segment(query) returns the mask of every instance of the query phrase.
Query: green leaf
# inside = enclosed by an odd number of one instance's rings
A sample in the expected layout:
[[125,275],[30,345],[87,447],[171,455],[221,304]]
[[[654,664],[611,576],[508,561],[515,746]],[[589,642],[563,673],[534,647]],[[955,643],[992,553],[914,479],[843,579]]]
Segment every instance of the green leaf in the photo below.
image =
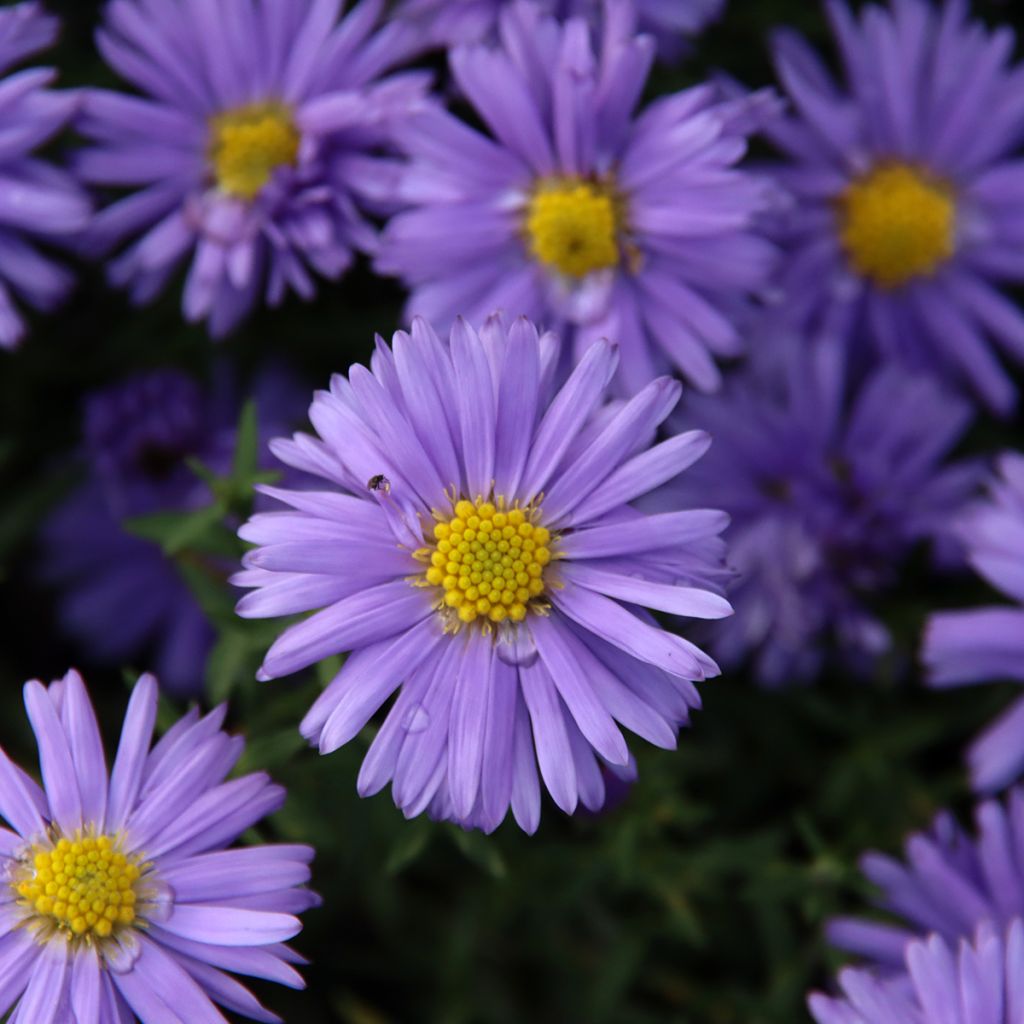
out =
[[236,436],[236,442],[231,475],[234,481],[247,481],[252,479],[257,472],[259,457],[258,415],[255,401],[251,398],[244,405],[239,418]]
[[224,510],[218,503],[201,509],[185,512],[159,512],[144,516],[129,518],[122,523],[126,531],[141,538],[159,544],[166,555],[173,557],[188,548],[197,546],[205,535],[222,525]]
[[228,699],[232,692],[242,679],[252,652],[252,644],[244,632],[237,630],[225,630],[208,657],[206,668],[207,692],[212,703],[219,703]]

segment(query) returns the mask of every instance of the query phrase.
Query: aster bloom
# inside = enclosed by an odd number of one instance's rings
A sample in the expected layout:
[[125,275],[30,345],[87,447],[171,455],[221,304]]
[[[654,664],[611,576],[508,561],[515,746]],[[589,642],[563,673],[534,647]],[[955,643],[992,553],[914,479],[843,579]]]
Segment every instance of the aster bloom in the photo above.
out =
[[[57,72],[49,68],[31,68],[0,78],[0,330],[0,347],[12,349],[24,338],[26,325],[14,302],[17,298],[37,310],[50,311],[66,297],[73,284],[73,275],[36,249],[37,242],[65,242],[88,223],[90,203],[71,177],[57,167],[33,155],[35,150],[61,132],[74,114],[78,101],[75,94],[50,91],[47,86],[54,81]],[[12,66],[54,42],[58,29],[58,20],[45,14],[39,2],[24,2],[0,9],[0,74],[6,73]]]
[[888,9],[867,4],[857,20],[841,0],[827,0],[826,8],[838,42],[845,84],[837,84],[814,52],[795,33],[781,32],[775,42],[776,65],[795,112],[767,127],[767,132],[790,162],[777,168],[778,177],[795,199],[779,235],[788,249],[782,277],[788,310],[828,336],[837,335],[973,390],[991,410],[1005,414],[1014,406],[1015,389],[994,351],[998,348],[1016,360],[1024,360],[1024,316],[999,290],[1001,283],[1023,280],[1024,198],[1017,155],[1024,137],[1023,69],[1010,67],[1015,39],[1009,26],[990,31],[968,19],[968,5],[960,0],[934,5],[923,0],[895,0]]
[[[509,6],[510,0],[407,0],[398,7],[398,16],[411,19],[426,33],[431,45],[458,45],[486,40],[496,33],[499,14],[503,8]],[[687,39],[697,34],[721,15],[725,7],[725,0],[633,0],[639,30],[655,37],[661,57],[672,59],[679,55]],[[545,11],[563,20],[575,16],[585,17],[599,31],[604,13],[604,0],[540,0]]]
[[865,957],[876,967],[900,969],[908,943],[934,932],[953,945],[973,935],[979,924],[988,923],[1000,930],[1024,914],[1024,790],[1016,789],[1002,803],[989,799],[976,808],[977,837],[967,834],[950,814],[944,811],[936,819],[930,832],[913,834],[905,843],[905,863],[881,853],[867,853],[861,865],[866,878],[880,889],[879,908],[899,919],[893,923],[846,918],[835,919],[828,928],[831,943]]
[[239,534],[255,545],[235,583],[254,589],[237,608],[243,617],[267,617],[323,609],[283,632],[264,658],[262,678],[284,677],[336,653],[350,652],[346,663],[302,722],[302,732],[326,754],[352,739],[394,692],[399,691],[363,763],[357,786],[364,797],[391,783],[395,801],[408,817],[424,812],[490,831],[511,811],[525,831],[536,830],[541,802],[536,770],[561,809],[600,808],[605,795],[600,763],[627,770],[630,756],[617,722],[660,747],[674,748],[677,728],[699,702],[693,682],[718,673],[712,660],[686,640],[659,628],[644,607],[702,619],[726,616],[730,606],[715,590],[721,571],[723,514],[701,509],[645,517],[632,501],[682,471],[705,451],[709,438],[694,431],[651,446],[653,434],[679,399],[679,384],[659,378],[625,404],[601,404],[617,364],[617,349],[606,341],[594,344],[561,389],[550,389],[558,343],[522,317],[510,327],[494,315],[478,333],[459,318],[446,346],[422,319],[377,348],[370,371],[357,365],[316,395],[309,414],[320,438],[299,435],[272,448],[286,464],[329,480],[332,491],[264,490],[289,508],[255,515]]
[[[199,458],[216,473],[230,470],[241,400],[231,382],[222,376],[205,392],[191,376],[166,368],[138,374],[86,398],[83,427],[86,479],[52,514],[42,531],[42,577],[59,589],[58,614],[62,628],[96,661],[117,666],[141,657],[154,668],[169,693],[196,694],[201,689],[206,659],[214,643],[214,631],[174,562],[157,545],[125,531],[123,521],[163,511],[197,509],[210,504],[210,490],[185,463],[189,457]],[[298,390],[284,373],[264,373],[255,381],[255,397],[261,425],[261,450],[266,458],[266,436],[301,420]],[[205,567],[227,578],[229,566],[210,563]]]
[[342,1],[223,0],[215,4],[185,0],[112,0],[96,41],[105,59],[141,96],[90,89],[79,129],[96,144],[79,155],[77,173],[92,185],[131,190],[95,217],[86,246],[98,256],[126,244],[109,269],[113,284],[128,288],[134,301],[145,303],[161,291],[183,260],[190,259],[182,310],[189,321],[207,319],[215,337],[228,332],[261,297],[276,306],[290,289],[307,300],[315,293],[314,276],[338,279],[353,261],[353,251],[373,248],[375,234],[360,207],[387,199],[388,163],[376,156],[396,120],[419,100],[428,80],[420,73],[380,77],[407,53],[411,27],[396,23],[374,32],[382,0],[363,0],[338,22]]
[[376,265],[380,272],[400,276],[412,290],[407,309],[444,329],[459,314],[476,323],[498,308],[574,336],[578,356],[600,337],[612,337],[621,345],[620,391],[631,395],[660,373],[676,368],[702,390],[715,390],[720,378],[713,356],[736,355],[741,344],[726,310],[766,280],[774,250],[752,230],[755,216],[771,203],[768,183],[739,169],[754,117],[767,96],[724,101],[714,86],[705,85],[662,98],[637,117],[633,113],[652,65],[653,39],[633,34],[633,12],[628,3],[612,0],[598,53],[586,21],[576,17],[561,25],[529,2],[512,2],[500,15],[501,47],[463,47],[451,53],[451,69],[457,85],[491,133],[482,134],[438,107],[419,113],[405,125],[399,142],[411,158],[399,190],[411,208],[395,216],[385,229]]
[[1024,924],[1017,918],[1004,936],[987,927],[980,928],[973,942],[963,941],[953,948],[937,936],[909,946],[906,957],[906,977],[897,982],[876,979],[867,972],[848,969],[838,975],[843,997],[836,1000],[815,992],[807,1002],[817,1024],[1009,1024],[1024,1019]]
[[678,423],[707,429],[716,442],[709,457],[658,500],[672,504],[700,498],[730,513],[729,562],[739,578],[730,593],[736,616],[714,628],[712,652],[728,666],[752,657],[758,679],[769,686],[813,679],[829,653],[838,652],[846,671],[866,674],[890,644],[889,632],[870,610],[873,596],[899,579],[900,567],[919,543],[944,537],[950,511],[967,503],[979,472],[973,464],[944,461],[971,421],[969,404],[950,396],[929,378],[915,377],[889,366],[863,377],[850,372],[837,348],[812,345],[796,334],[768,329],[753,342],[754,355],[715,398],[691,398]]
[[[959,521],[957,530],[973,567],[991,584],[1018,603],[1014,606],[998,606],[933,614],[927,626],[921,654],[932,686],[945,687],[1005,679],[1024,681],[1024,551],[1024,455],[1007,452],[999,461],[999,477],[991,482],[989,500],[973,506]],[[972,745],[968,756],[974,788],[985,791],[1001,789],[1024,772],[1024,698],[1018,701]]]
[[201,719],[195,710],[178,722],[150,749],[157,707],[157,683],[150,675],[139,680],[130,700],[113,769],[109,774],[94,713],[81,677],[73,671],[47,688],[36,681],[25,684],[25,706],[39,746],[42,788],[0,750],[0,814],[11,828],[0,828],[3,985],[0,989],[0,1012],[24,1024],[125,1024],[136,1019],[145,1024],[226,1022],[214,1005],[259,1021],[278,1021],[228,971],[302,987],[302,979],[291,965],[299,959],[284,943],[301,929],[297,914],[317,904],[317,896],[305,888],[313,851],[301,845],[258,845],[228,850],[230,843],[284,803],[284,790],[259,773],[223,782],[243,750],[243,740],[222,733],[223,707]]

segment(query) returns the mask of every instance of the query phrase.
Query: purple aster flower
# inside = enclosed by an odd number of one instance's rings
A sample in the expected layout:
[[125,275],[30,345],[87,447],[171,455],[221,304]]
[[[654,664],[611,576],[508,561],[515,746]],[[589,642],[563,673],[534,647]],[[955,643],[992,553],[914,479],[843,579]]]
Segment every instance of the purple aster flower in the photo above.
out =
[[73,670],[48,688],[35,681],[25,685],[25,704],[39,747],[42,788],[0,750],[0,814],[11,828],[0,828],[2,961],[0,1012],[23,1024],[109,1024],[225,1021],[213,1004],[259,1021],[279,1021],[226,971],[302,987],[302,979],[291,965],[300,959],[283,943],[301,931],[296,915],[319,903],[315,894],[304,888],[313,851],[302,845],[258,845],[227,849],[243,832],[280,807],[286,794],[262,772],[223,782],[242,752],[244,740],[222,733],[223,706],[202,719],[195,710],[178,722],[150,749],[157,707],[157,683],[151,675],[140,678],[129,703],[113,769],[109,774],[96,719],[81,677]]
[[[31,68],[0,78],[0,330],[0,348],[13,348],[25,337],[25,323],[15,304],[16,297],[39,311],[50,311],[64,299],[73,285],[73,275],[37,250],[36,243],[65,241],[87,225],[91,205],[72,178],[62,170],[32,155],[35,149],[58,134],[72,117],[79,102],[73,93],[56,93],[45,88],[57,77],[51,68]],[[58,31],[58,20],[45,14],[39,2],[25,2],[0,9],[0,73],[4,73],[24,58],[52,44]]]
[[[957,529],[973,567],[990,583],[1016,602],[1017,606],[995,606],[973,610],[942,612],[932,616],[926,629],[922,654],[931,685],[945,687],[1003,679],[1024,681],[1024,555],[1024,456],[1008,452],[999,461],[1000,476],[990,486],[990,501],[979,503],[963,515]],[[973,744],[968,755],[973,785],[977,790],[988,791],[1004,788],[1024,771],[1024,699],[1019,700]]]
[[972,935],[979,924],[988,923],[1000,929],[1024,914],[1024,790],[1012,790],[1003,803],[991,800],[981,803],[976,810],[977,838],[968,835],[947,811],[938,815],[930,833],[914,833],[905,844],[905,863],[880,853],[868,853],[861,862],[865,876],[880,889],[879,908],[899,919],[897,924],[840,917],[829,925],[829,940],[839,947],[867,958],[875,966],[888,969],[901,967],[908,942],[935,932],[952,945]]
[[831,646],[838,649],[848,670],[865,673],[891,643],[888,631],[870,609],[874,594],[899,580],[900,567],[917,543],[942,537],[948,525],[948,511],[967,502],[978,473],[973,464],[943,462],[970,422],[969,404],[949,396],[933,381],[888,367],[861,378],[849,372],[836,346],[812,346],[793,334],[768,331],[756,341],[752,358],[715,398],[691,398],[680,422],[707,430],[716,440],[710,456],[666,492],[669,504],[699,498],[729,513],[729,562],[739,576],[731,595],[737,614],[713,630],[713,653],[729,666],[753,656],[760,681],[769,687],[816,676]]
[[110,279],[142,303],[155,297],[185,258],[191,260],[183,297],[183,313],[189,321],[207,319],[215,337],[228,332],[262,297],[276,306],[290,288],[306,300],[313,296],[315,274],[337,280],[353,261],[353,251],[373,248],[375,236],[360,207],[384,202],[390,192],[388,163],[377,155],[393,123],[418,102],[428,80],[422,72],[380,77],[408,51],[412,27],[398,23],[373,31],[383,0],[363,0],[339,23],[340,0],[221,0],[214,4],[184,0],[111,0],[97,43],[108,63],[143,95],[91,90],[79,129],[96,143],[78,156],[78,173],[91,184],[132,190],[97,215],[86,241],[97,255],[129,242],[110,267]]
[[973,942],[961,941],[957,951],[937,936],[911,944],[906,953],[906,976],[897,981],[876,979],[869,972],[846,969],[838,976],[843,998],[834,999],[815,992],[807,1002],[817,1024],[1006,1024],[1024,1019],[1024,924],[1017,918],[1003,937],[988,926],[979,929]]
[[524,315],[564,334],[574,331],[577,356],[602,336],[621,343],[620,391],[631,395],[659,374],[676,368],[703,390],[715,390],[720,378],[713,356],[735,355],[741,348],[737,330],[725,311],[766,280],[774,250],[753,231],[753,218],[769,204],[772,191],[766,181],[738,169],[756,112],[769,96],[724,100],[710,84],[662,98],[633,117],[652,62],[653,40],[634,34],[630,4],[613,0],[598,53],[583,18],[560,24],[529,2],[513,2],[500,14],[502,47],[464,47],[451,53],[451,68],[457,84],[492,134],[482,134],[438,107],[418,113],[405,125],[399,142],[412,158],[399,190],[412,208],[393,217],[383,235],[376,268],[401,277],[412,290],[407,309],[444,328],[460,314],[477,323],[497,308]]
[[536,768],[560,808],[600,807],[605,796],[600,761],[624,768],[630,757],[618,723],[664,749],[675,747],[677,728],[699,702],[693,682],[717,674],[716,665],[693,644],[660,628],[644,607],[700,618],[720,618],[731,610],[717,591],[725,516],[703,509],[646,516],[632,501],[680,473],[705,452],[708,436],[694,431],[651,446],[655,430],[677,402],[680,385],[662,377],[624,404],[602,404],[619,357],[608,341],[595,343],[560,390],[550,387],[559,344],[522,317],[509,328],[495,315],[478,334],[459,318],[447,346],[421,318],[388,345],[379,340],[370,371],[358,365],[316,395],[309,414],[320,438],[299,435],[272,448],[285,463],[328,480],[333,490],[316,492],[263,488],[289,510],[255,515],[239,534],[255,545],[235,583],[255,589],[237,607],[243,617],[268,617],[322,609],[284,632],[265,656],[262,678],[283,677],[336,653],[351,652],[344,666],[301,724],[303,733],[326,754],[352,739],[395,691],[399,691],[363,763],[357,786],[364,797],[391,783],[395,801],[408,817],[423,812],[493,831],[510,808],[524,830],[536,830],[541,806]]
[[994,353],[997,347],[1016,360],[1024,360],[1024,316],[999,290],[1000,283],[1024,280],[1024,200],[1017,154],[1024,137],[1024,68],[1010,68],[1015,38],[1009,26],[990,31],[968,19],[968,5],[960,0],[934,5],[923,0],[894,0],[889,9],[866,5],[857,20],[841,0],[827,0],[826,6],[838,43],[846,85],[838,85],[814,52],[795,33],[781,32],[775,42],[778,73],[793,103],[794,115],[769,125],[768,134],[791,161],[776,172],[795,200],[779,231],[789,251],[782,276],[787,305],[825,335],[847,336],[915,369],[925,369],[976,392],[992,410],[1006,414],[1015,402],[1015,388]]
[[[513,0],[403,0],[398,9],[399,16],[411,19],[427,36],[430,45],[452,46],[485,41],[496,36],[500,11]],[[698,34],[707,24],[721,16],[727,0],[633,0],[638,30],[651,35],[657,40],[659,52],[665,59],[675,59],[685,46],[685,40]],[[585,17],[599,31],[605,8],[604,0],[538,0],[546,12],[563,20],[575,16]]]
[[[214,632],[177,567],[156,545],[124,531],[123,520],[162,511],[197,509],[210,504],[209,488],[185,465],[188,457],[198,457],[217,473],[230,470],[241,400],[229,381],[222,377],[206,393],[193,378],[174,369],[141,373],[88,398],[83,423],[87,479],[51,516],[43,531],[43,578],[62,589],[58,612],[62,627],[98,662],[119,665],[145,655],[170,693],[195,694],[201,689],[206,659],[214,643]],[[300,420],[299,390],[287,376],[277,371],[258,377],[255,396],[264,437]],[[229,567],[209,565],[226,578]]]

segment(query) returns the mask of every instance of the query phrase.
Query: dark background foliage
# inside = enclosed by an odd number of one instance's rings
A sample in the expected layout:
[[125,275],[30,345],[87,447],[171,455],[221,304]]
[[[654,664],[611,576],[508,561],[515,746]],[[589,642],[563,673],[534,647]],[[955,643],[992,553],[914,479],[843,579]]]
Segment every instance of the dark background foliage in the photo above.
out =
[[[565,819],[550,803],[532,839],[508,823],[490,838],[422,820],[406,823],[384,795],[364,802],[355,796],[355,777],[370,734],[326,759],[304,748],[294,726],[325,677],[259,685],[252,674],[275,628],[234,621],[227,586],[204,595],[226,638],[208,671],[208,699],[231,696],[231,727],[249,736],[243,769],[266,768],[290,788],[288,805],[263,833],[316,846],[315,882],[325,906],[308,914],[296,947],[311,960],[306,993],[258,988],[262,998],[292,1024],[511,1024],[555,1022],[574,1024],[786,1024],[807,1019],[803,993],[827,980],[842,958],[825,948],[821,926],[832,913],[863,907],[869,894],[855,869],[859,853],[870,846],[895,852],[908,830],[924,827],[945,804],[969,814],[970,802],[960,761],[964,743],[1010,696],[1000,688],[937,694],[922,689],[912,664],[926,610],[974,601],[982,588],[968,579],[948,579],[940,586],[912,572],[885,605],[899,644],[890,665],[871,682],[847,679],[838,665],[815,687],[762,693],[740,674],[704,686],[705,707],[674,753],[639,749],[640,780],[623,803],[603,814]],[[56,631],[52,595],[35,581],[35,531],[46,510],[73,484],[82,397],[140,368],[177,365],[206,376],[215,356],[227,356],[248,373],[267,355],[284,353],[313,386],[369,355],[373,334],[396,328],[401,292],[362,266],[307,306],[291,299],[281,310],[261,313],[221,347],[181,322],[175,287],[149,309],[137,311],[105,287],[97,269],[82,266],[79,292],[62,314],[39,320],[21,352],[0,357],[0,615],[0,743],[26,764],[35,753],[20,704],[20,685],[27,677],[54,678],[73,663],[86,672],[112,748],[130,681],[145,664],[112,671],[93,666]],[[793,24],[827,47],[824,20],[811,0],[732,0],[728,14],[679,69],[658,72],[653,90],[675,89],[720,66],[753,85],[771,81],[765,35],[775,24]],[[83,0],[50,0],[66,22],[55,58],[65,86],[107,81],[90,39],[100,4]],[[1021,443],[1004,425],[984,428],[971,440],[979,451]],[[1024,21],[1018,4],[990,1],[974,5],[986,19]],[[165,721],[182,709],[166,706]]]

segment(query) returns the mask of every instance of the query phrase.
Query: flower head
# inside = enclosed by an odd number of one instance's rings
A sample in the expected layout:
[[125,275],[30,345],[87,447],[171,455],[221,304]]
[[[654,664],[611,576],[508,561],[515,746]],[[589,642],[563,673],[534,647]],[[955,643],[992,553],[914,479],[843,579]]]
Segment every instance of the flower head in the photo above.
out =
[[286,676],[331,655],[350,651],[347,662],[301,724],[303,733],[326,753],[351,740],[394,692],[399,692],[363,764],[358,789],[367,796],[392,781],[395,802],[410,816],[424,811],[491,831],[511,808],[522,828],[535,830],[539,814],[538,762],[546,786],[562,810],[600,806],[605,792],[598,761],[623,768],[630,757],[618,724],[667,749],[698,698],[692,682],[716,674],[716,665],[691,643],[660,628],[643,607],[707,619],[727,615],[730,607],[718,592],[723,514],[702,509],[646,517],[631,503],[691,465],[708,447],[706,435],[691,432],[651,446],[653,435],[678,400],[679,385],[665,378],[653,382],[626,404],[604,405],[605,391],[616,370],[617,352],[608,342],[595,343],[560,390],[550,385],[559,345],[522,317],[510,327],[494,315],[478,334],[460,318],[445,345],[423,319],[378,347],[369,370],[356,366],[315,397],[309,414],[320,438],[301,435],[273,446],[285,463],[328,480],[330,491],[265,490],[288,510],[255,515],[239,534],[256,545],[235,583],[255,590],[238,603],[240,616],[267,617],[323,609],[285,631],[265,656],[263,677]]
[[753,655],[758,677],[767,686],[815,677],[832,641],[854,673],[866,669],[889,647],[889,633],[870,610],[870,597],[899,579],[900,566],[918,543],[943,536],[948,526],[948,510],[966,504],[977,475],[974,464],[944,462],[971,420],[968,404],[951,397],[932,381],[888,367],[863,377],[849,371],[836,347],[814,347],[795,334],[767,332],[757,340],[753,357],[727,384],[721,396],[691,399],[680,422],[708,430],[716,441],[710,456],[667,492],[669,503],[700,497],[730,513],[729,560],[738,577],[731,595],[737,614],[715,628],[714,654],[729,665]]
[[864,957],[879,967],[900,968],[908,942],[935,932],[952,945],[973,935],[978,925],[986,923],[1001,929],[1018,917],[1024,917],[1024,789],[1011,792],[1003,803],[990,800],[979,805],[976,812],[977,837],[969,836],[948,813],[939,814],[930,833],[913,834],[905,844],[906,863],[879,853],[868,853],[861,862],[865,876],[882,891],[877,906],[899,920],[895,924],[841,917],[830,924],[828,937],[835,945]]
[[782,277],[787,310],[825,335],[839,335],[916,369],[926,369],[975,392],[991,409],[1004,414],[1013,406],[1016,391],[993,350],[1023,359],[1024,317],[999,290],[1000,283],[1024,280],[1022,253],[1024,194],[1015,184],[1019,171],[1016,155],[1024,138],[1024,110],[1018,102],[1024,69],[1010,67],[1014,42],[1009,26],[991,31],[968,20],[968,4],[956,1],[894,0],[887,7],[869,4],[856,17],[842,0],[826,0],[839,48],[844,82],[837,84],[813,50],[793,32],[779,32],[774,46],[779,77],[793,104],[793,116],[778,119],[765,130],[788,159],[776,173],[795,201],[778,226],[778,238],[788,250]]
[[[83,427],[87,478],[58,508],[43,527],[43,579],[61,589],[58,611],[61,624],[97,662],[119,664],[145,656],[169,692],[195,694],[201,689],[205,663],[214,641],[213,630],[175,563],[155,544],[126,531],[124,521],[159,512],[199,509],[210,503],[210,490],[186,464],[189,458],[199,458],[216,473],[230,470],[241,400],[231,382],[223,377],[207,390],[181,371],[165,369],[138,374],[86,398]],[[298,388],[281,371],[261,374],[254,387],[261,428],[261,451],[266,459],[266,437],[299,420]],[[226,578],[228,566],[211,559],[204,568]]]
[[[991,482],[989,500],[975,504],[960,520],[956,528],[970,562],[980,575],[1015,602],[1016,606],[994,606],[971,610],[935,613],[929,621],[921,651],[931,686],[944,687],[1007,679],[1024,682],[1024,573],[1024,455],[1008,452],[999,461],[999,477]],[[976,741],[968,754],[974,788],[987,791],[1001,789],[1024,772],[1024,699],[1020,700]]]
[[412,290],[407,309],[444,328],[460,313],[476,323],[496,308],[523,315],[574,338],[578,356],[600,337],[613,337],[621,344],[620,392],[631,395],[659,374],[677,369],[702,390],[715,390],[720,380],[714,357],[737,354],[741,341],[726,311],[766,281],[774,250],[753,231],[754,218],[769,205],[773,194],[767,182],[738,168],[763,95],[727,101],[709,84],[664,97],[633,116],[652,63],[653,40],[633,34],[632,9],[621,0],[612,0],[599,49],[585,20],[575,17],[563,25],[544,15],[538,6],[518,0],[501,12],[501,45],[466,47],[453,51],[450,63],[457,85],[488,128],[484,135],[439,108],[423,111],[404,125],[399,141],[411,158],[399,191],[411,208],[395,216],[384,231],[377,261],[379,271],[400,276]]
[[313,295],[315,274],[337,280],[351,264],[354,251],[372,248],[375,234],[361,209],[387,202],[392,174],[380,153],[396,121],[419,101],[427,80],[420,72],[381,77],[407,53],[412,27],[398,23],[374,31],[380,3],[364,0],[338,22],[339,0],[306,3],[233,0],[197,7],[182,0],[114,0],[97,41],[109,65],[142,94],[137,96],[95,89],[88,93],[79,129],[95,143],[78,157],[78,174],[92,185],[132,190],[97,215],[86,241],[100,255],[127,244],[110,266],[110,278],[141,303],[155,297],[185,258],[192,258],[182,303],[188,320],[207,319],[215,336],[228,332],[262,297],[275,306],[290,288],[306,300]]
[[909,945],[906,955],[906,976],[895,981],[877,979],[868,972],[848,969],[838,975],[843,997],[831,998],[816,992],[807,1001],[817,1024],[997,1024],[1024,1019],[1024,989],[1019,982],[1024,973],[1024,923],[1017,918],[1005,934],[988,927],[979,928],[974,940],[951,945],[938,936]]
[[0,814],[11,828],[1,830],[0,879],[5,980],[1,1008],[32,1024],[59,1024],[67,1020],[108,1024],[138,1019],[144,1024],[222,1019],[212,1004],[258,1020],[276,1020],[225,970],[301,987],[303,981],[290,964],[296,957],[283,943],[301,930],[296,914],[317,904],[317,896],[304,888],[313,851],[305,846],[261,845],[227,849],[244,831],[281,806],[285,792],[261,773],[223,781],[243,750],[243,740],[222,733],[223,707],[202,718],[192,711],[150,749],[157,706],[157,684],[151,675],[139,680],[130,700],[113,769],[109,774],[94,713],[81,677],[73,671],[47,688],[37,681],[25,685],[25,706],[39,746],[42,788],[0,750]]
[[[400,16],[411,19],[424,31],[431,45],[453,46],[483,41],[493,37],[497,31],[500,12],[516,0],[404,0],[399,9]],[[677,57],[685,45],[685,40],[696,35],[709,23],[720,16],[725,6],[725,0],[633,0],[639,31],[653,36],[657,41],[660,54],[668,60]],[[585,17],[598,32],[607,8],[605,0],[538,0],[545,12],[564,20],[570,17]]]
[[[0,161],[0,347],[13,348],[25,334],[25,321],[15,305],[16,298],[41,311],[51,310],[68,294],[74,282],[70,273],[36,250],[36,242],[66,242],[86,225],[91,211],[89,202],[69,174],[33,154],[37,148],[57,135],[71,119],[79,102],[74,94],[48,90],[57,73],[49,68],[31,68],[0,78],[0,123],[3,127],[4,141]],[[33,0],[0,9],[0,75],[33,53],[54,43],[59,22],[44,13],[42,6]]]

